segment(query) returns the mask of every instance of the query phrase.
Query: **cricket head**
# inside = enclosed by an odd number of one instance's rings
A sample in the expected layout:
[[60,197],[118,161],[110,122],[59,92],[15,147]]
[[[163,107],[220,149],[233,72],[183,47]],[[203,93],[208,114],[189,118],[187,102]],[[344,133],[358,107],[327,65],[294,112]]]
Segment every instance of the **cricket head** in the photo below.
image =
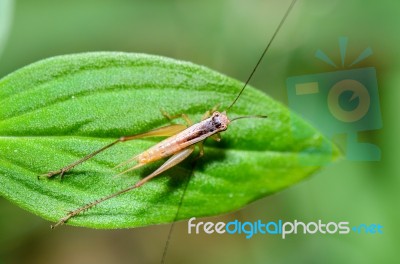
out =
[[212,114],[211,119],[211,121],[214,127],[219,131],[224,131],[227,129],[230,122],[229,118],[227,116],[225,111],[221,113],[221,112],[216,111]]

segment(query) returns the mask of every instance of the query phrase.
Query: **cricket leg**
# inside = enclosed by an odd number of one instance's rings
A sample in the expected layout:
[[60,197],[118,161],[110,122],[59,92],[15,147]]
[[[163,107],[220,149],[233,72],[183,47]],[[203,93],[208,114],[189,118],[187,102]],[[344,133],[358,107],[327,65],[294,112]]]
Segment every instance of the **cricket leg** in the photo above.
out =
[[218,142],[222,141],[221,140],[221,136],[220,133],[217,133],[209,137],[212,139]]
[[203,157],[204,153],[204,141],[199,141],[201,142],[197,143],[197,145],[199,148],[199,153],[194,159],[194,161],[196,161],[202,157]]
[[207,110],[203,115],[201,120],[204,120],[208,118],[219,108],[219,104],[215,105],[211,110]]
[[144,178],[133,185],[110,195],[99,199],[93,202],[87,204],[73,211],[69,212],[66,216],[62,218],[53,226],[51,226],[52,229],[67,222],[71,218],[105,201],[130,191],[139,187],[146,183],[148,181],[157,176],[163,172],[178,164],[187,158],[193,151],[194,147],[192,146],[177,153],[172,156],[162,165],[156,170],[152,173]]
[[97,150],[78,160],[58,170],[49,172],[38,176],[38,177],[45,177],[50,178],[56,175],[60,175],[62,177],[68,171],[98,154],[111,147],[118,143],[136,139],[150,137],[167,136],[171,136],[176,134],[186,129],[186,126],[178,124],[173,124],[175,125],[170,125],[155,129],[147,132],[129,136],[123,136],[111,143]]
[[193,124],[193,123],[191,119],[185,114],[171,115],[165,111],[161,109],[161,111],[162,115],[170,121],[172,121],[172,120],[180,117],[184,119],[188,126],[194,125]]
[[[199,159],[204,156],[204,142],[205,140],[198,142],[197,144],[199,148],[199,153],[197,157],[196,156],[195,160]],[[220,134],[218,133],[213,135],[212,134],[211,138],[216,141],[219,142],[221,139]]]

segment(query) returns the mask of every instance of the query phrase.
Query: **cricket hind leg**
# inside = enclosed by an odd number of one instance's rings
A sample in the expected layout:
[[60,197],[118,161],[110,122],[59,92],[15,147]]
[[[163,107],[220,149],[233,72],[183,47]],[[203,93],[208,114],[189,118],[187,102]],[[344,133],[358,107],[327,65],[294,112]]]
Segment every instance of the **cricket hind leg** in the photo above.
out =
[[162,165],[159,168],[149,175],[137,182],[133,185],[127,188],[121,190],[117,192],[94,201],[83,206],[75,210],[70,212],[65,216],[59,220],[56,224],[51,226],[52,229],[67,222],[71,218],[105,201],[120,195],[128,192],[134,189],[138,188],[153,178],[157,176],[163,172],[178,164],[187,158],[194,150],[194,146],[183,150],[175,154],[171,157]]
[[38,176],[38,178],[43,177],[51,178],[56,175],[64,176],[64,174],[78,165],[90,159],[100,153],[120,142],[124,142],[136,139],[150,137],[167,136],[171,136],[176,134],[186,129],[186,126],[178,124],[173,124],[175,125],[170,125],[151,130],[147,132],[129,136],[123,136],[119,138],[113,142],[93,152],[74,162],[58,170],[49,172]]

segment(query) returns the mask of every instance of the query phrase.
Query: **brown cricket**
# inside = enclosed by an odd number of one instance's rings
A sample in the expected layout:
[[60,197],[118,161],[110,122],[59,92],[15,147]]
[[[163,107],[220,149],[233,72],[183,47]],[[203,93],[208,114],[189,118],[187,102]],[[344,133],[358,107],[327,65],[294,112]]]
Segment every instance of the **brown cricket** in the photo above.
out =
[[169,159],[153,172],[133,185],[80,207],[70,212],[59,220],[56,224],[50,227],[54,228],[65,223],[71,218],[105,201],[122,194],[128,192],[141,186],[153,178],[183,161],[193,152],[196,145],[199,147],[199,158],[204,154],[203,147],[203,142],[208,138],[220,141],[220,133],[227,130],[229,124],[234,121],[243,118],[267,118],[263,115],[242,116],[231,119],[228,118],[227,112],[236,102],[242,94],[259,65],[293,6],[297,0],[293,0],[291,4],[264,50],[249,77],[234,100],[226,110],[222,112],[216,111],[217,106],[206,112],[200,122],[193,124],[191,120],[184,114],[176,116],[171,116],[163,110],[162,114],[170,120],[180,116],[186,121],[187,125],[175,124],[162,127],[140,134],[129,136],[124,136],[98,150],[91,153],[81,159],[70,164],[58,170],[49,172],[40,176],[50,178],[56,175],[62,176],[68,171],[98,154],[120,142],[149,137],[168,137],[155,145],[126,161],[116,166],[117,167],[131,163],[136,162],[136,164],[128,169],[120,173],[119,175],[136,169],[150,163],[169,157]]

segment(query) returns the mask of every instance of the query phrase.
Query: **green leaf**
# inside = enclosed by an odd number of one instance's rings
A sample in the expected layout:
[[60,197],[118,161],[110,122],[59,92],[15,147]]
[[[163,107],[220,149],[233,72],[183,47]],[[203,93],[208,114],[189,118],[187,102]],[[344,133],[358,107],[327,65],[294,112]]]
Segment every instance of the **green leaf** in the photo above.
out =
[[[162,164],[162,160],[119,177],[112,177],[121,171],[113,167],[158,142],[158,138],[136,140],[119,144],[70,171],[63,180],[57,178],[37,180],[37,175],[58,169],[115,140],[119,136],[136,134],[169,124],[159,111],[163,109],[171,114],[186,113],[192,120],[199,121],[203,113],[219,103],[221,112],[233,101],[243,84],[237,81],[198,65],[150,55],[119,53],[88,53],[55,57],[38,62],[14,72],[0,81],[0,194],[23,208],[51,221],[57,221],[68,211],[132,185]],[[236,105],[227,113],[231,117],[243,115],[268,114],[268,119],[243,119],[233,122],[222,136],[222,142],[206,141],[205,156],[198,161],[191,177],[191,165],[195,155],[186,162],[171,169],[137,189],[107,201],[71,219],[67,224],[97,228],[111,228],[134,227],[171,222],[177,219],[214,215],[236,210],[253,201],[294,184],[317,170],[324,161],[335,159],[338,155],[337,149],[313,128],[266,95],[248,86]],[[188,179],[190,179],[177,217],[177,211]]]

